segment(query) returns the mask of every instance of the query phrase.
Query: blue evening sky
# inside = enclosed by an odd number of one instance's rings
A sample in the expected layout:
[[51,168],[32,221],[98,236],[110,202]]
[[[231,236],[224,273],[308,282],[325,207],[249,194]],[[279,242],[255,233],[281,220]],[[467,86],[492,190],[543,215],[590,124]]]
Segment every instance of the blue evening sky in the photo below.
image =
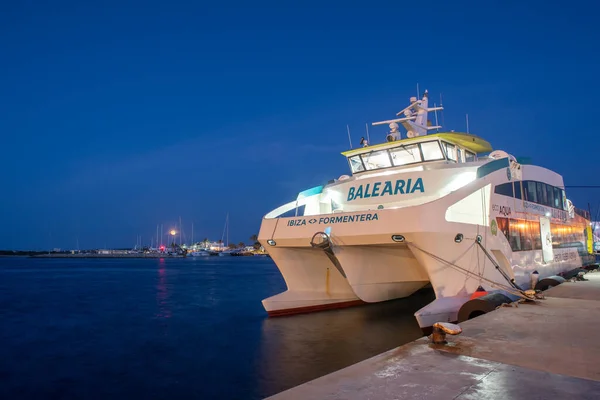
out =
[[[249,1],[245,2],[162,1],[74,2],[23,1],[5,2],[0,7],[0,167],[3,171],[0,189],[0,247],[25,249],[70,248],[86,248],[135,245],[137,234],[148,244],[158,224],[173,227],[181,216],[188,239],[194,222],[194,238],[221,239],[226,213],[230,213],[230,241],[246,241],[258,231],[263,214],[295,197],[298,192],[349,172],[345,159],[340,153],[348,148],[346,125],[350,126],[355,146],[364,132],[365,123],[393,117],[415,93],[417,83],[436,100],[443,93],[446,129],[465,130],[465,114],[469,113],[470,131],[514,155],[531,157],[534,162],[563,174],[567,185],[599,185],[597,156],[598,132],[595,108],[600,97],[597,6],[592,2],[482,1],[466,2],[432,1],[422,2]],[[573,189],[566,192],[579,208],[599,207],[599,189]],[[372,142],[384,141],[386,126],[370,129]]]

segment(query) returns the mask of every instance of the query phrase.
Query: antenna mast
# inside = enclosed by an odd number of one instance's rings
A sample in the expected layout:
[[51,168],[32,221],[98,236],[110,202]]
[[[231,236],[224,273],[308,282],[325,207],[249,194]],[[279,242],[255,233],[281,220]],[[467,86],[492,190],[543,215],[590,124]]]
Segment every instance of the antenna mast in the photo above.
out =
[[370,145],[371,143],[369,135],[368,124],[368,123],[365,124],[366,128],[367,140]]
[[348,124],[347,127],[347,131],[349,140],[350,148],[351,150],[352,148],[352,146],[350,132]]
[[466,128],[468,134],[469,132],[469,125],[468,114],[466,114]]
[[440,107],[442,107],[441,117],[442,121],[442,126],[445,126],[444,119],[443,106],[442,95],[440,92]]
[[[434,110],[435,116],[436,126],[439,126],[438,120],[437,109],[437,107],[435,103],[434,104],[434,109],[436,109],[435,112]],[[439,128],[436,128],[436,132],[439,132]]]

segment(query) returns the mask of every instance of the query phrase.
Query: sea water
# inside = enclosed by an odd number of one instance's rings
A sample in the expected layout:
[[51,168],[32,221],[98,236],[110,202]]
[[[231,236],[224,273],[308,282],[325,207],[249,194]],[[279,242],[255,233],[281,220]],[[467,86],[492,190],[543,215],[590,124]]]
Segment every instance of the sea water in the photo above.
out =
[[0,259],[0,399],[77,399],[155,399],[178,398],[214,399],[260,399],[360,361],[417,338],[422,335],[412,313],[433,299],[432,292],[422,291],[408,299],[325,312],[268,319],[260,300],[286,290],[284,282],[272,259],[257,257],[209,257],[190,259],[46,259],[7,257]]

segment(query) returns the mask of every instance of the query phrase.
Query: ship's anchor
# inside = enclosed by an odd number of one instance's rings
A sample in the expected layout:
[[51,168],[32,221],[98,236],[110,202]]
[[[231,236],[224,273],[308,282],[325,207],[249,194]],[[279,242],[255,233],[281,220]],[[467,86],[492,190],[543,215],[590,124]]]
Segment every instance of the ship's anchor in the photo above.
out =
[[325,232],[316,232],[311,239],[310,244],[313,248],[317,248],[323,250],[324,252],[336,268],[345,279],[346,275],[339,261],[335,255],[333,251],[331,239]]

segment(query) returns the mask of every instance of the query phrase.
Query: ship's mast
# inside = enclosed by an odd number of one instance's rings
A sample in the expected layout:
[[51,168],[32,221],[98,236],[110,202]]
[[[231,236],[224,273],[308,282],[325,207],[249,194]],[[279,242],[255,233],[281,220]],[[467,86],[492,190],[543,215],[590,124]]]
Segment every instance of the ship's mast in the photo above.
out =
[[373,126],[389,124],[391,130],[387,137],[388,141],[400,140],[400,133],[398,130],[398,123],[401,123],[407,131],[407,136],[408,138],[426,135],[428,131],[441,128],[439,125],[433,126],[428,126],[428,121],[427,117],[429,111],[443,110],[443,106],[430,108],[428,106],[428,92],[426,89],[421,100],[417,100],[417,97],[410,97],[410,105],[405,108],[395,115],[399,116],[403,115],[403,117],[395,119],[371,123]]

